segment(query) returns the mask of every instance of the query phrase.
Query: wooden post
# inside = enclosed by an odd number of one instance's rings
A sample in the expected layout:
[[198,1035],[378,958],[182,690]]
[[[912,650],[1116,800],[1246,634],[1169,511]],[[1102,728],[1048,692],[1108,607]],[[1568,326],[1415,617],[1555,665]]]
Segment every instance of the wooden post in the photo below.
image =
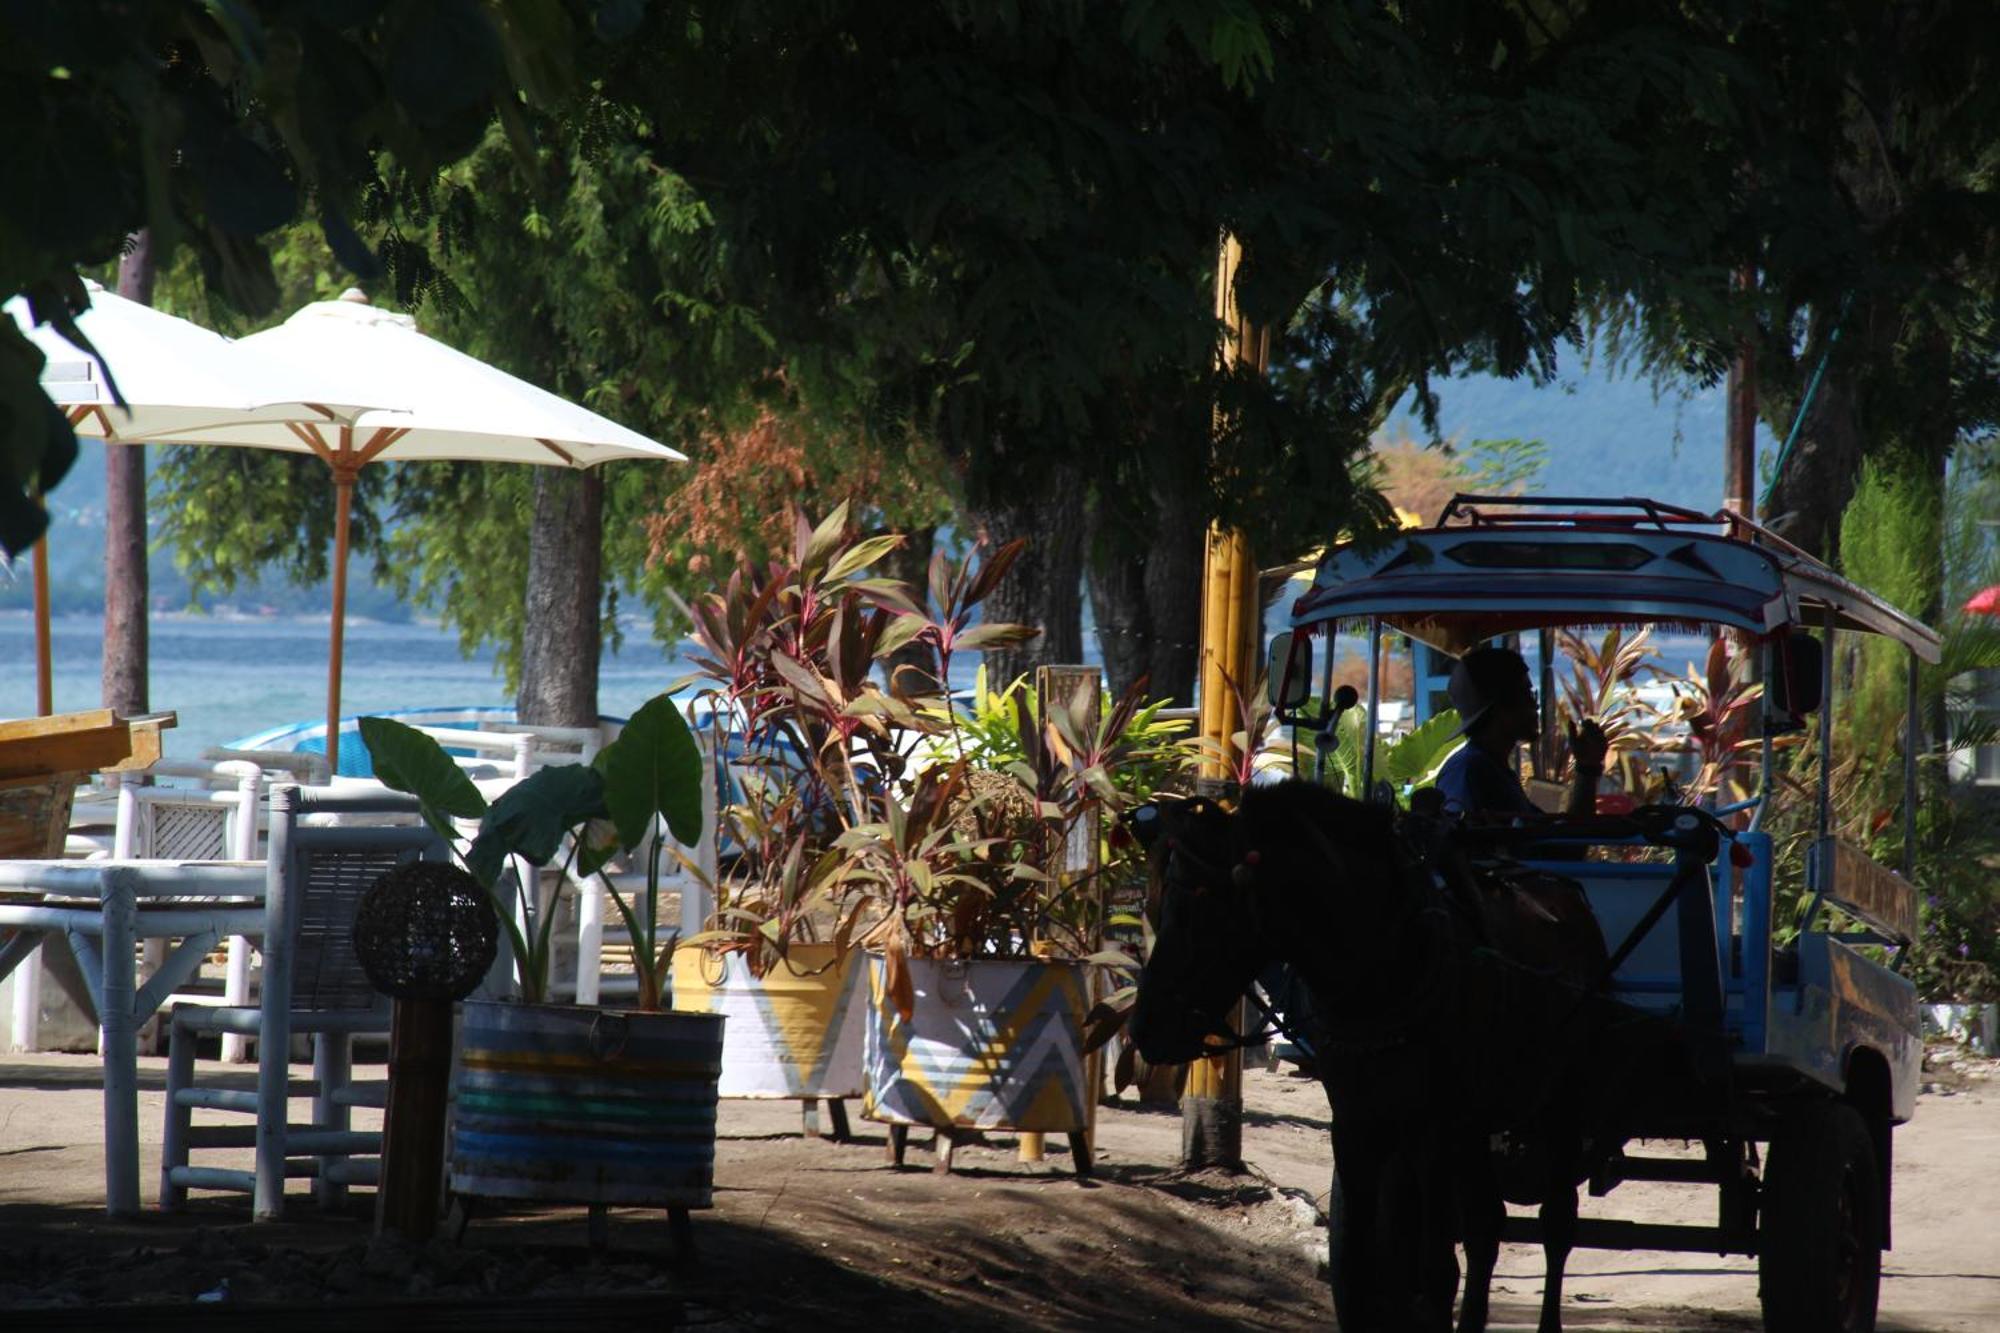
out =
[[[330,774],[338,774],[339,721],[352,494],[356,479],[356,469],[336,464],[334,470],[336,497],[335,547],[332,570],[330,644],[329,651],[325,748]],[[342,427],[343,453],[351,450],[351,428]]]
[[37,652],[36,673],[37,716],[53,715],[53,686],[49,578],[47,541],[45,536],[34,543],[32,554],[32,572]]
[[[1210,527],[1205,560],[1199,704],[1202,736],[1207,743],[1200,776],[1211,794],[1224,794],[1237,757],[1236,733],[1247,730],[1248,720],[1238,716],[1237,692],[1249,693],[1254,687],[1255,642],[1261,619],[1255,564],[1246,534],[1216,525]],[[1183,1092],[1183,1162],[1186,1167],[1241,1167],[1241,1052],[1235,1051],[1191,1063]],[[1228,367],[1247,366],[1263,374],[1269,356],[1269,332],[1248,322],[1237,305],[1235,279],[1242,260],[1241,243],[1231,235],[1223,238],[1216,277],[1216,315],[1224,330],[1220,354]]]
[[411,1241],[427,1241],[435,1232],[440,1214],[448,1083],[452,1059],[452,1001],[399,999],[394,1002],[389,1057],[389,1077],[376,1222],[377,1232],[394,1232]]

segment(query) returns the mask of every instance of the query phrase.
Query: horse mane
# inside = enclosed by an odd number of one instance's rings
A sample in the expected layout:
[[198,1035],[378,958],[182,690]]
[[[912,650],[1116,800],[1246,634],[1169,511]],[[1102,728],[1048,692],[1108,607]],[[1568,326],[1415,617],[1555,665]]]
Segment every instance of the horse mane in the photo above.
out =
[[1389,857],[1394,836],[1393,813],[1384,807],[1364,803],[1339,794],[1315,782],[1293,778],[1274,784],[1253,786],[1244,791],[1238,805],[1246,846],[1268,856],[1267,843],[1295,844],[1306,829],[1316,830],[1333,848],[1361,850],[1372,859]]

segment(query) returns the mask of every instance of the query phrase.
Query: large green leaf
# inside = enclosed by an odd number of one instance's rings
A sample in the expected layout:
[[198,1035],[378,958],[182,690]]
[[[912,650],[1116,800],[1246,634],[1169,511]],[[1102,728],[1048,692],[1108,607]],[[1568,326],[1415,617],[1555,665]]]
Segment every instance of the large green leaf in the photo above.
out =
[[704,766],[699,746],[671,697],[663,694],[647,702],[630,719],[618,738],[600,754],[599,765],[604,775],[604,800],[621,841],[628,849],[638,846],[649,833],[655,816],[664,817],[674,838],[685,846],[695,846],[702,837],[702,789]]
[[519,855],[540,866],[557,856],[565,835],[572,829],[605,815],[605,781],[594,767],[578,764],[544,767],[507,790],[489,808],[465,861],[469,870],[486,884],[494,884],[507,856]]
[[390,788],[418,797],[427,823],[448,840],[453,836],[451,818],[475,819],[487,814],[487,802],[466,774],[433,738],[403,723],[380,717],[363,717],[359,723],[360,734],[371,755],[375,776]]

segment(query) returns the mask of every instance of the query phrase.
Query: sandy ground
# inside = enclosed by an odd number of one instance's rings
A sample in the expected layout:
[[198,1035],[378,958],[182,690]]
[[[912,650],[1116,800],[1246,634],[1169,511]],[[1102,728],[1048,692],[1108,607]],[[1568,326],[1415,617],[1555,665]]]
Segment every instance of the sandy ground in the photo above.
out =
[[[1325,1099],[1316,1082],[1253,1068],[1246,1077],[1246,1175],[1178,1172],[1178,1113],[1128,1103],[1102,1108],[1093,1182],[1075,1180],[1059,1139],[1040,1163],[1022,1163],[1010,1137],[960,1150],[953,1176],[937,1176],[921,1133],[900,1172],[885,1163],[883,1128],[856,1120],[852,1143],[803,1138],[796,1104],[724,1103],[718,1149],[716,1209],[696,1216],[699,1261],[675,1267],[659,1213],[615,1211],[608,1254],[587,1249],[580,1209],[479,1217],[458,1246],[400,1258],[369,1249],[366,1218],[320,1214],[299,1182],[285,1223],[252,1229],[241,1196],[208,1196],[178,1217],[154,1212],[163,1061],[142,1068],[143,1217],[115,1224],[102,1216],[101,1095],[89,1056],[0,1056],[0,1326],[161,1327],[162,1310],[122,1302],[187,1303],[233,1279],[224,1302],[183,1308],[201,1327],[262,1327],[250,1302],[299,1302],[283,1327],[317,1327],[297,1312],[315,1303],[352,1323],[391,1327],[431,1299],[480,1310],[486,1326],[564,1326],[563,1317],[625,1299],[655,1327],[945,1329],[1331,1327],[1331,1312],[1314,1253],[1325,1245],[1313,1211],[1324,1200],[1330,1163]],[[1897,1140],[1896,1240],[1882,1294],[1882,1329],[1942,1333],[2000,1328],[2000,1096],[1978,1068],[1938,1077]],[[1572,1329],[1734,1330],[1758,1327],[1754,1261],[1676,1254],[1579,1252],[1571,1264],[1567,1323]],[[1683,1187],[1627,1185],[1586,1211],[1659,1220],[1712,1221],[1713,1193]],[[1509,1246],[1496,1281],[1495,1328],[1532,1328],[1542,1280],[1539,1251]]]

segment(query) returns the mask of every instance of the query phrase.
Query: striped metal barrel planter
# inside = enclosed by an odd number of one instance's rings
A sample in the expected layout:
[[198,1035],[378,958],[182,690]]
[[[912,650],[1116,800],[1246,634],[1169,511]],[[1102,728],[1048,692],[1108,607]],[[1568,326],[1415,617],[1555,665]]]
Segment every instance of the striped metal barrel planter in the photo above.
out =
[[837,952],[831,944],[794,944],[789,951],[790,964],[780,963],[761,978],[752,974],[742,953],[717,954],[692,945],[675,951],[672,970],[674,1002],[679,1010],[723,1014],[729,1018],[718,1090],[722,1098],[835,1099],[861,1096],[863,1089],[862,1055],[865,1001],[865,969],[857,951]]
[[1048,1132],[1083,1131],[1089,1124],[1086,1063],[1082,1050],[1084,1020],[1089,1006],[1087,968],[1076,962],[1002,959],[964,961],[909,960],[917,994],[911,1019],[905,1021],[885,992],[885,961],[877,955],[868,958],[870,1008],[865,1053],[868,1084],[862,1115],[893,1124]]
[[449,1168],[450,1189],[460,1196],[701,1209],[711,1206],[717,1099],[724,1021],[721,1015],[613,1011],[571,1006],[469,1000],[464,1006]]

